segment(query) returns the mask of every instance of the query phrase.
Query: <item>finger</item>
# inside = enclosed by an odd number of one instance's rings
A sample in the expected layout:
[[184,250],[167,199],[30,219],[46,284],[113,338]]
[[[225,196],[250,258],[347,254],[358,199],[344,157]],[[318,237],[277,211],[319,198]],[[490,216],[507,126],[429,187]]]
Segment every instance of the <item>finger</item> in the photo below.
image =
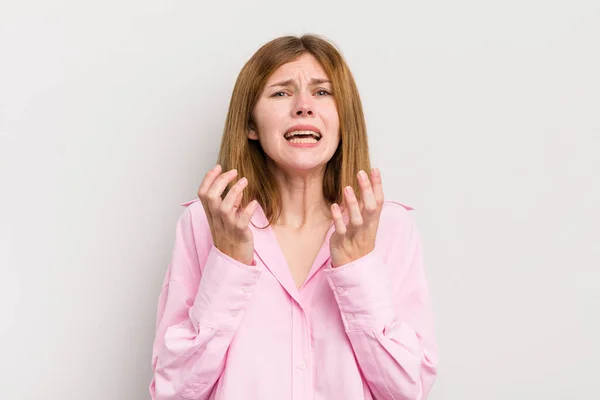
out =
[[345,193],[346,203],[348,207],[350,215],[350,223],[354,226],[362,226],[363,220],[359,206],[358,201],[351,186],[347,186],[344,191]]
[[218,177],[222,167],[218,164],[206,173],[198,190],[198,196],[202,203],[208,216],[210,217],[210,212],[207,201],[207,196],[209,188],[211,187],[215,179]]
[[331,207],[331,211],[334,224],[336,232],[341,235],[345,235],[346,231],[346,226],[343,220],[343,216],[339,207],[335,202]]
[[371,182],[374,195],[378,207],[382,206],[384,202],[384,196],[382,184],[381,174],[378,168],[374,168],[371,172]]
[[222,174],[216,179],[208,190],[207,195],[208,203],[211,208],[211,211],[214,213],[218,212],[220,205],[222,201],[221,196],[228,183],[234,179],[237,174],[237,170],[234,169]]
[[235,202],[233,207],[236,213],[236,215],[238,218],[242,211],[240,208],[240,205],[243,198],[243,189],[238,195]]
[[210,188],[216,179],[219,175],[221,171],[221,166],[218,164],[206,173],[198,190],[198,196],[202,199],[206,197]]
[[220,210],[222,215],[227,215],[228,220],[232,222],[235,221],[236,217],[232,211],[238,198],[240,194],[242,194],[244,189],[247,185],[247,180],[244,176],[234,184],[229,191],[220,205]]
[[361,206],[360,210],[362,214],[365,219],[372,218],[377,210],[377,204],[371,183],[365,171],[361,170],[358,174],[358,178],[359,184],[361,188],[362,193],[361,202]]
[[243,230],[247,228],[252,217],[256,211],[258,207],[258,203],[255,199],[249,203],[241,214],[236,224],[238,229]]

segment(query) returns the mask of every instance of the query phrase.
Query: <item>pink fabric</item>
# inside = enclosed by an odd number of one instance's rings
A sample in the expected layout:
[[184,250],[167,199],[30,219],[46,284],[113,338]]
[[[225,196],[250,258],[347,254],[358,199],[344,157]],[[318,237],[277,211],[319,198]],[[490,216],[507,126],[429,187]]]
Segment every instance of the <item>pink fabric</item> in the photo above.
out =
[[[335,229],[332,225],[303,286],[297,290],[283,254],[270,227],[262,230],[252,226],[255,245],[255,266],[245,265],[225,255],[214,246],[202,204],[196,200],[182,204],[186,207],[178,223],[172,258],[159,296],[156,334],[152,358],[153,377],[149,389],[153,400],[191,399],[196,400],[346,400],[383,399],[422,400],[427,398],[436,376],[437,352],[427,284],[422,263],[420,239],[408,207],[387,200],[383,207],[375,248],[372,252],[353,262],[331,269],[329,254],[329,238]],[[264,212],[259,206],[252,220],[257,227],[265,226],[267,222]]]

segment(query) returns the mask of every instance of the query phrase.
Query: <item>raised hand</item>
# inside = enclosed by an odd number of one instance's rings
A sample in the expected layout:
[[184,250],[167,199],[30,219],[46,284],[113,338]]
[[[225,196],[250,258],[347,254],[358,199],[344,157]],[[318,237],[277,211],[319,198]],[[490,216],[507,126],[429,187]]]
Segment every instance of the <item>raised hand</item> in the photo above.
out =
[[217,165],[206,174],[198,191],[198,195],[204,208],[209,223],[214,245],[223,253],[240,262],[251,265],[254,257],[254,251],[253,234],[249,227],[249,223],[258,205],[256,199],[249,203],[243,210],[239,209],[244,189],[247,185],[246,177],[238,180],[231,188],[223,200],[221,196],[227,186],[237,175],[237,170],[233,169],[221,174],[221,166]]
[[331,209],[335,230],[330,239],[330,248],[332,267],[338,267],[360,258],[374,250],[377,230],[384,201],[384,197],[380,172],[376,168],[371,170],[371,180],[362,169],[358,174],[358,179],[362,194],[361,202],[357,200],[352,187],[348,186],[344,190],[345,201],[349,215],[349,222],[344,224],[342,212],[338,204],[332,204]]

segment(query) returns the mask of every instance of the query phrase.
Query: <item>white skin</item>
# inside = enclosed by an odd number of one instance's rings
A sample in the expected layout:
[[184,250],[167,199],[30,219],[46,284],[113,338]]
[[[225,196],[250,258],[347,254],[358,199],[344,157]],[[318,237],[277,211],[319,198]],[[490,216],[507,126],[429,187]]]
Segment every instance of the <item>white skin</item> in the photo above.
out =
[[[328,77],[316,59],[311,54],[304,54],[297,59],[280,67],[270,76],[252,112],[252,118],[256,129],[248,131],[248,139],[259,141],[268,158],[268,165],[280,185],[283,203],[281,217],[275,224],[298,231],[306,229],[311,232],[326,223],[334,222],[335,231],[330,240],[332,266],[337,267],[363,256],[373,249],[384,198],[380,173],[377,169],[372,169],[369,176],[363,171],[359,171],[358,178],[364,201],[358,202],[350,186],[345,188],[344,195],[349,211],[350,221],[346,224],[343,220],[341,211],[337,204],[328,205],[323,195],[322,184],[325,166],[335,152],[340,141],[339,118],[330,82],[313,82],[317,80],[327,81]],[[243,177],[231,189],[223,201],[220,197],[226,185],[238,175],[236,169],[223,173],[219,164],[207,173],[199,189],[198,194],[206,212],[215,246],[225,253],[241,262],[250,264],[253,258],[253,237],[248,224],[257,207],[255,200],[238,213],[238,209],[247,180]],[[318,145],[313,148],[291,146],[284,137],[285,132],[294,125],[311,125],[316,127],[322,135]],[[275,85],[284,81],[290,81],[285,85]]]
[[[248,139],[259,141],[268,158],[268,165],[280,185],[283,203],[281,216],[277,224],[296,229],[320,225],[326,220],[331,221],[332,217],[329,205],[324,198],[322,185],[326,163],[331,159],[338,146],[340,138],[338,113],[330,82],[316,83],[312,80],[330,80],[320,64],[312,55],[305,53],[296,60],[281,66],[270,76],[252,112],[252,118],[255,130],[249,130]],[[320,132],[322,136],[317,147],[313,148],[292,147],[283,136],[290,127],[298,124],[315,126]],[[285,85],[275,85],[288,80],[292,81]]]

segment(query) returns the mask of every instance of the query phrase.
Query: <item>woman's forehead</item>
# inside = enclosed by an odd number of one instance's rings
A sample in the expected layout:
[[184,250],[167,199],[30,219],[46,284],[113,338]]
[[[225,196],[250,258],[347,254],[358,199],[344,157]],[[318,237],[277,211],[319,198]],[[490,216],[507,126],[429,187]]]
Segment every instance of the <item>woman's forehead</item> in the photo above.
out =
[[307,79],[328,79],[327,75],[320,63],[311,54],[305,53],[297,59],[280,66],[269,78],[267,82],[268,85],[284,80],[290,80],[288,79],[296,80],[301,76]]

